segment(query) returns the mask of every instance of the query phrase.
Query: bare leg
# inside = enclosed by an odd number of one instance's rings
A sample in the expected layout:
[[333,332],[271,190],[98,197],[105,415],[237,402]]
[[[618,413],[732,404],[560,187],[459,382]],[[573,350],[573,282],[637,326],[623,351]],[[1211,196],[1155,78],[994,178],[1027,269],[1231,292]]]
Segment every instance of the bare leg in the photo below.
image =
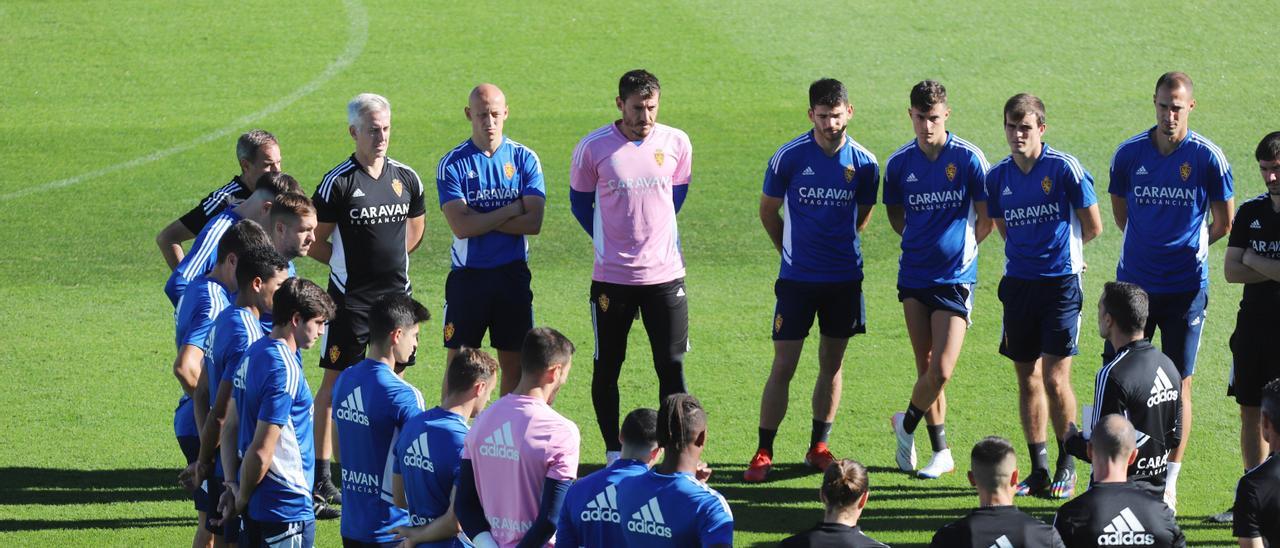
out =
[[1181,402],[1182,406],[1181,425],[1182,438],[1179,445],[1171,451],[1169,458],[1169,462],[1174,462],[1181,463],[1191,434],[1192,426],[1192,377],[1187,377],[1182,380]]
[[1269,453],[1270,449],[1269,445],[1262,434],[1261,423],[1261,409],[1257,406],[1240,406],[1240,412],[1242,425],[1240,439],[1244,469],[1252,469],[1261,463]]
[[500,385],[500,396],[505,395],[513,391],[518,384],[521,378],[521,353],[518,351],[511,351],[497,350],[497,356],[502,374]]
[[314,402],[314,419],[315,459],[331,460],[337,452],[336,435],[332,428],[332,389],[342,371],[325,369],[321,385],[317,392]]
[[[843,358],[848,342],[848,338],[836,338],[821,336],[819,350],[819,371],[815,385],[812,400],[813,419],[828,423],[834,422],[840,400],[842,388],[842,372]],[[794,363],[791,369],[794,373]]]
[[789,401],[789,384],[795,372],[804,344],[804,339],[787,341],[774,341],[774,358],[769,377],[766,382],[762,396],[760,416],[760,428],[776,430],[785,416]]
[[1071,384],[1070,371],[1072,360],[1071,356],[1063,357],[1048,355],[1042,355],[1041,359],[1042,365],[1041,370],[1043,377],[1044,392],[1047,397],[1047,410],[1055,431],[1055,437],[1059,440],[1065,439],[1068,423],[1075,420],[1077,403]]
[[1019,410],[1024,436],[1028,444],[1045,443],[1046,439],[1046,425],[1047,405],[1040,358],[1032,362],[1015,362],[1019,389]]

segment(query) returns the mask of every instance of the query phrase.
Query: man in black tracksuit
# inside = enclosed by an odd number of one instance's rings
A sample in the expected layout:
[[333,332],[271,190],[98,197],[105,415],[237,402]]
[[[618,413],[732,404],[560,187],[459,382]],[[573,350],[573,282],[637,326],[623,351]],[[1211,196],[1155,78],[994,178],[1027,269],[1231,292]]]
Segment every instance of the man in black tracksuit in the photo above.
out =
[[1101,418],[1094,427],[1089,445],[1089,453],[1093,460],[1093,478],[1095,482],[1084,494],[1064,504],[1057,513],[1054,525],[1068,548],[1104,546],[1151,546],[1157,548],[1182,548],[1186,546],[1185,538],[1176,524],[1172,510],[1162,501],[1128,479],[1128,467],[1137,461],[1136,433],[1132,424],[1121,415],[1109,414]]
[[1015,489],[1019,481],[1016,455],[1010,442],[1003,438],[990,436],[977,443],[971,453],[970,483],[977,488],[981,506],[966,516],[939,529],[933,537],[930,547],[945,548],[1058,548],[1065,546],[1053,527],[1020,511],[1013,505]]
[[[1147,294],[1136,285],[1123,282],[1108,282],[1099,303],[1099,331],[1117,350],[1115,357],[1098,372],[1095,387],[1093,427],[1105,415],[1116,414],[1126,417],[1136,431],[1137,459],[1128,466],[1128,478],[1158,497],[1163,497],[1169,452],[1179,445],[1181,437],[1181,377],[1170,359],[1143,337],[1148,309]],[[1086,437],[1073,429],[1067,442],[1067,450],[1079,458],[1089,460]]]
[[[1273,546],[1280,546],[1280,525],[1275,518],[1280,512],[1280,458],[1273,452],[1266,460],[1246,473],[1238,482],[1233,510],[1233,532],[1241,546],[1262,547],[1266,542]],[[1274,449],[1280,447],[1280,379],[1269,383],[1262,392],[1261,403],[1261,418],[1264,440]]]

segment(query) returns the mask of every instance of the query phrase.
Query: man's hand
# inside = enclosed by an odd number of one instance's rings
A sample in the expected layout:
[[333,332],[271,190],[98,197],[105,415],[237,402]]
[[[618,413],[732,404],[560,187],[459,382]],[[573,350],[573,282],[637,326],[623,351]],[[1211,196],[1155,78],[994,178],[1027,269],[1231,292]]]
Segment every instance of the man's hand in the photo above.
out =
[[225,488],[218,502],[217,510],[222,519],[210,520],[215,526],[219,526],[230,521],[239,514],[241,510],[236,499],[239,488],[237,482],[228,481],[223,483]]
[[196,479],[197,473],[198,462],[192,462],[178,474],[178,484],[185,490],[192,491],[200,484]]

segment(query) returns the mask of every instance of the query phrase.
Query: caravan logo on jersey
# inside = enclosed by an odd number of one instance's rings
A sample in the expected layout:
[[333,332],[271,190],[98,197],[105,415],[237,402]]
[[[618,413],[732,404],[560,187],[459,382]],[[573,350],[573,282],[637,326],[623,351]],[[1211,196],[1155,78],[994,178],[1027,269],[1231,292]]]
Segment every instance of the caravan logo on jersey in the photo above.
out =
[[335,416],[339,419],[344,420],[365,426],[370,424],[368,415],[365,412],[362,397],[362,391],[361,387],[356,387],[352,393],[350,394],[340,403],[338,408],[335,412]]
[[1162,369],[1157,369],[1152,388],[1150,392],[1151,396],[1146,402],[1149,408],[1162,403],[1176,400],[1180,397],[1178,391],[1169,378]]
[[424,432],[409,446],[402,460],[403,464],[406,466],[417,468],[430,472],[434,472],[434,466],[430,458],[430,454],[428,442],[428,435]]
[[1132,191],[1136,203],[1144,205],[1156,205],[1193,207],[1196,201],[1196,192],[1191,188],[1141,185],[1132,187]]
[[501,427],[497,429],[489,436],[485,438],[479,448],[480,455],[518,462],[521,458],[515,446],[511,430],[511,422],[507,421]]
[[363,207],[357,207],[349,209],[349,218],[352,225],[363,226],[406,221],[409,210],[409,203],[397,203]]
[[923,211],[942,210],[954,208],[962,206],[965,199],[964,193],[957,190],[941,190],[943,191],[921,192],[907,195],[907,202],[913,211]]
[[1155,536],[1148,532],[1129,507],[1125,507],[1111,521],[1104,529],[1103,533],[1096,538],[1098,546],[1118,546],[1151,545],[1155,544]]
[[587,503],[586,508],[580,514],[580,519],[584,522],[598,522],[621,523],[620,515],[617,511],[617,497],[615,485],[610,484],[591,501]]
[[627,524],[627,530],[634,533],[644,534],[667,538],[672,538],[672,529],[666,526],[664,517],[658,504],[656,497],[653,497],[638,511],[633,513]]

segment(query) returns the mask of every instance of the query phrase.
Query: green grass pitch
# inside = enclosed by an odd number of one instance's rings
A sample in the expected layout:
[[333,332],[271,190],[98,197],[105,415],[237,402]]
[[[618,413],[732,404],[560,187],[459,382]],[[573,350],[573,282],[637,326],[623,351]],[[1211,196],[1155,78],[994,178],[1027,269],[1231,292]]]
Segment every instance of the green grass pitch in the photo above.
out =
[[[0,3],[0,173],[0,488],[0,545],[181,545],[190,541],[195,512],[174,481],[181,459],[169,424],[178,391],[168,369],[173,356],[171,308],[160,291],[167,272],[152,240],[160,228],[234,173],[233,138],[250,127],[266,127],[280,138],[285,168],[312,190],[324,172],[351,152],[343,105],[359,91],[381,92],[394,103],[392,156],[417,168],[428,184],[440,155],[469,135],[462,111],[469,88],[485,80],[504,87],[512,110],[506,133],[538,151],[545,166],[549,200],[544,231],[531,240],[537,323],[558,327],[578,343],[580,359],[556,407],[582,426],[584,465],[604,459],[590,404],[589,240],[569,215],[567,161],[578,138],[613,119],[617,77],[628,68],[647,67],[664,83],[660,121],[687,130],[696,149],[694,184],[679,221],[688,268],[692,338],[687,381],[711,413],[708,459],[717,470],[712,482],[733,505],[739,545],[768,545],[819,520],[818,477],[799,466],[807,435],[816,337],[792,386],[792,406],[777,442],[776,482],[744,486],[739,477],[754,449],[759,397],[772,355],[768,337],[778,259],[756,218],[763,168],[777,147],[806,129],[806,88],[818,76],[845,80],[855,109],[849,131],[882,160],[912,136],[906,112],[908,87],[925,77],[939,79],[950,89],[953,131],[980,146],[993,163],[1007,154],[1000,125],[1002,102],[1016,92],[1035,92],[1048,104],[1048,143],[1077,156],[1095,176],[1108,232],[1087,247],[1086,312],[1073,384],[1081,402],[1089,400],[1102,342],[1094,334],[1093,302],[1114,271],[1119,243],[1105,194],[1109,157],[1117,144],[1153,123],[1152,84],[1164,70],[1187,70],[1197,81],[1192,127],[1218,142],[1235,166],[1237,199],[1262,191],[1251,151],[1263,134],[1280,127],[1268,52],[1277,35],[1264,3],[980,2],[650,2],[646,3],[341,1],[180,3],[16,0]],[[977,504],[963,474],[972,442],[999,433],[1022,447],[1012,366],[996,353],[1001,317],[995,290],[1004,259],[998,236],[983,243],[974,322],[949,393],[949,432],[960,472],[929,483],[894,472],[888,415],[903,408],[914,376],[909,346],[894,288],[898,242],[879,207],[864,238],[869,333],[848,345],[842,407],[833,432],[833,450],[871,466],[872,497],[862,522],[871,535],[894,545],[926,544],[934,530]],[[1233,545],[1230,528],[1201,521],[1228,506],[1240,471],[1237,406],[1224,396],[1230,361],[1227,343],[1240,290],[1221,279],[1222,241],[1212,248],[1211,306],[1197,374],[1194,434],[1180,484],[1180,522],[1194,546]],[[449,238],[438,208],[428,208],[426,241],[410,268],[418,298],[440,312]],[[623,410],[657,404],[644,330],[636,328],[622,380]],[[407,377],[426,394],[437,394],[443,356],[434,327],[424,330],[420,363]],[[1058,503],[1020,499],[1021,507],[1048,520]],[[319,524],[318,545],[338,544],[337,522]],[[322,282],[328,271],[313,261],[300,260],[300,274]],[[305,356],[312,388],[320,383],[315,350]]]

